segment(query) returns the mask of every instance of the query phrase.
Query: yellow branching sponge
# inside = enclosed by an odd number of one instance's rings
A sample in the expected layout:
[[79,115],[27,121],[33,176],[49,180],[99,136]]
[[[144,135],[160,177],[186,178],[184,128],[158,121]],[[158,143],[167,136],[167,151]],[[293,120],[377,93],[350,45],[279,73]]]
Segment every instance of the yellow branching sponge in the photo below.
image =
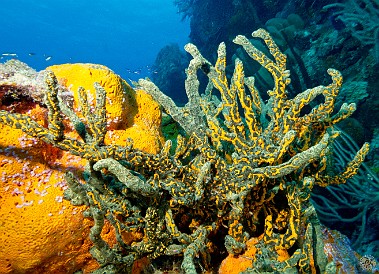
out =
[[[69,169],[64,178],[68,186],[63,196],[77,206],[86,206],[84,216],[94,220],[88,236],[94,245],[89,251],[101,266],[100,273],[134,273],[132,268],[137,260],[147,258],[153,262],[169,256],[180,262],[182,270],[188,274],[217,270],[214,262],[227,255],[244,259],[239,271],[309,273],[324,272],[328,259],[325,254],[319,224],[309,199],[314,185],[324,186],[343,183],[356,173],[369,149],[365,143],[342,171],[331,173],[331,146],[338,133],[333,129],[334,124],[351,115],[355,109],[355,104],[344,104],[336,111],[334,103],[342,83],[342,75],[336,70],[328,69],[332,82],[326,86],[319,86],[300,92],[293,99],[287,96],[287,87],[290,82],[290,74],[286,67],[286,58],[266,31],[261,29],[253,32],[253,37],[264,41],[270,53],[266,54],[258,49],[244,36],[237,36],[234,42],[244,48],[248,55],[271,74],[274,84],[267,92],[269,99],[264,103],[254,83],[254,78],[245,76],[242,61],[237,59],[232,77],[228,79],[226,71],[226,48],[224,43],[219,45],[215,66],[206,60],[194,45],[189,44],[184,48],[193,56],[187,69],[186,90],[189,103],[180,108],[148,79],[142,79],[137,83],[138,87],[148,92],[185,131],[185,136],[178,135],[174,148],[171,141],[166,141],[159,153],[149,153],[136,147],[137,139],[112,143],[107,123],[109,114],[108,86],[98,82],[93,83],[95,94],[88,93],[84,87],[78,87],[75,106],[80,109],[80,117],[68,106],[59,91],[56,76],[50,71],[46,72],[45,104],[48,110],[46,123],[42,124],[29,115],[17,110],[13,112],[0,110],[0,123],[21,130],[29,136],[89,161],[81,178]],[[137,111],[133,117],[136,127],[157,128],[147,117],[161,117],[149,114],[151,109],[158,110],[158,106],[143,92],[136,96]],[[108,222],[113,227],[117,243],[113,245],[101,234]],[[203,71],[209,80],[205,93],[199,91],[198,71]],[[79,135],[75,137],[67,133],[67,123],[71,123]],[[225,270],[231,269],[236,261],[230,260],[222,264]],[[142,233],[140,238],[126,237],[130,233],[135,234]],[[305,108],[313,103],[311,109],[305,112]]]

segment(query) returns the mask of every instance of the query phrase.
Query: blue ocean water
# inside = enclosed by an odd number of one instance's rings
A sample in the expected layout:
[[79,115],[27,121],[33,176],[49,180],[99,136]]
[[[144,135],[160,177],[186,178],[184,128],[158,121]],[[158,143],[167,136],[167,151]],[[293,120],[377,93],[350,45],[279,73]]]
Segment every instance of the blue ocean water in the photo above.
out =
[[107,66],[126,79],[130,78],[134,80],[149,75],[151,65],[160,49],[169,43],[178,43],[181,48],[188,41],[189,27],[189,21],[182,22],[172,0],[130,0],[126,1],[118,0],[107,1],[103,0],[92,1],[88,0],[2,0],[0,12],[0,50],[1,62],[14,57],[26,63],[37,70],[41,70],[50,65],[56,64],[84,62],[101,64]]

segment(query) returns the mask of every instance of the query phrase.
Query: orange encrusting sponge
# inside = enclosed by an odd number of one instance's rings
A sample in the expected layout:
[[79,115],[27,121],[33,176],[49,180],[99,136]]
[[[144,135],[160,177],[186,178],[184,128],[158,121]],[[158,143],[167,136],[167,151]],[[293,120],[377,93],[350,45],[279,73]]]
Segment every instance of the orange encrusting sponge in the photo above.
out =
[[[72,206],[70,202],[63,199],[64,191],[67,187],[64,177],[65,171],[71,171],[80,179],[86,161],[67,152],[61,151],[34,138],[28,136],[20,130],[0,125],[0,273],[72,273],[78,270],[88,273],[99,267],[88,251],[92,244],[88,237],[90,228],[93,224],[92,220],[83,218],[82,212],[87,208],[83,206]],[[105,67],[97,66],[99,70],[104,70],[103,75],[85,67],[91,65],[73,64],[71,69],[76,73],[71,73],[64,64],[67,75],[61,71],[57,74],[59,79],[63,79],[68,86],[73,85],[70,81],[77,81],[82,80],[84,84],[90,85],[96,82],[109,85],[104,87],[107,91],[107,96],[117,96],[112,98],[113,102],[119,102],[108,111],[108,116],[119,115],[123,118],[109,124],[105,143],[124,145],[127,137],[134,139],[134,147],[152,153],[158,152],[163,141],[160,126],[161,113],[158,105],[151,97],[143,91],[135,91],[118,76]],[[0,105],[0,109],[7,110],[12,110],[26,114],[47,128],[47,110],[32,102],[18,102],[14,105],[6,106]],[[112,247],[115,242],[114,231],[112,226],[108,224],[103,229],[102,235]],[[65,119],[66,135],[77,137],[70,127],[69,122]],[[54,66],[54,71],[59,71],[59,66]],[[109,92],[107,88],[114,88],[114,92]],[[131,235],[138,238],[142,235]],[[89,79],[84,76],[88,75]]]
[[[259,251],[256,246],[260,242],[263,240],[263,234],[258,237],[254,237],[250,239],[246,242],[247,249],[243,254],[238,256],[229,255],[222,261],[218,274],[237,274],[247,270],[250,266],[251,268],[255,260],[255,256]],[[286,250],[277,250],[278,258],[278,262],[282,262],[286,260],[290,257]]]
[[[92,260],[88,250],[91,244],[87,236],[89,232],[91,221],[84,219],[82,213],[85,207],[74,207],[67,201],[63,199],[63,191],[67,187],[63,178],[65,169],[81,170],[85,163],[76,157],[62,153],[34,138],[30,138],[20,130],[0,125],[0,145],[1,149],[0,158],[0,234],[2,246],[0,253],[0,273],[23,273],[33,270],[46,270],[56,273],[67,273],[73,271],[77,267],[83,267]],[[46,110],[37,105],[28,111],[28,114],[38,119],[45,114]]]

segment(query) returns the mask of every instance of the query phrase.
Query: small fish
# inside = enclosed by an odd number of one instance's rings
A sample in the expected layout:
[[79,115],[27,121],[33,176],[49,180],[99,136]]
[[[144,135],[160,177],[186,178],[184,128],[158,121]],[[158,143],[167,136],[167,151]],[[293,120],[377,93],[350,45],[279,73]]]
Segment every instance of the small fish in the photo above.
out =
[[30,56],[34,56],[36,54],[32,52],[31,52],[27,54]]
[[49,61],[52,57],[53,56],[47,56],[45,59],[45,61]]
[[15,57],[18,55],[15,53],[2,53],[2,56],[11,56]]

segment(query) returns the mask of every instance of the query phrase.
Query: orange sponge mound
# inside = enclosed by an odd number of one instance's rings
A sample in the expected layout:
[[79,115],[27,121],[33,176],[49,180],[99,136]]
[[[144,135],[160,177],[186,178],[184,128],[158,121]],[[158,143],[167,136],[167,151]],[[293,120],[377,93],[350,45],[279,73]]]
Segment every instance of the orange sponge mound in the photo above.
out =
[[73,94],[74,100],[74,108],[78,108],[78,89],[81,87],[88,91],[88,100],[93,106],[95,103],[95,92],[94,83],[97,82],[106,90],[107,96],[106,108],[108,121],[108,129],[115,129],[126,122],[126,114],[132,112],[127,107],[135,107],[130,105],[130,102],[133,92],[132,88],[110,69],[104,66],[95,64],[89,64],[77,63],[75,64],[66,64],[50,66],[46,69],[53,71],[60,83],[70,89]]
[[53,71],[59,82],[71,90],[74,100],[74,108],[77,108],[79,103],[78,94],[78,88],[81,87],[88,91],[87,95],[94,106],[95,91],[94,84],[97,81],[106,91],[107,98],[106,104],[108,127],[108,133],[105,141],[107,144],[116,141],[121,145],[125,143],[127,138],[132,138],[135,147],[150,153],[157,153],[164,141],[161,131],[161,113],[159,105],[155,102],[151,96],[144,91],[140,90],[135,90],[123,79],[105,66],[90,64],[66,64],[51,66],[46,69]]
[[[89,253],[89,249],[92,245],[88,236],[92,221],[83,218],[82,212],[87,208],[73,206],[67,201],[63,199],[64,191],[67,187],[64,178],[65,171],[73,171],[79,178],[87,162],[67,152],[61,151],[34,138],[29,137],[20,130],[0,125],[0,273],[73,273],[79,270],[88,273],[98,268],[98,264]],[[142,91],[134,91],[125,81],[104,66],[84,64],[66,65],[50,67],[67,86],[83,86],[93,93],[93,82],[99,82],[107,91],[107,102],[114,102],[107,105],[107,116],[113,121],[109,125],[105,143],[122,145],[131,137],[134,141],[134,147],[152,153],[159,152],[163,139],[160,127],[161,112],[158,105],[149,95]],[[15,105],[6,106],[0,105],[0,109],[20,111],[46,127],[47,109],[29,102],[15,102]],[[115,241],[113,226],[108,225],[103,230],[103,237],[112,245]],[[66,134],[73,138],[78,135],[66,125]],[[72,88],[75,97],[76,88]]]
[[164,138],[161,131],[161,113],[159,105],[155,102],[151,96],[142,90],[137,90],[134,96],[136,103],[136,107],[130,110],[134,111],[127,115],[127,120],[132,120],[133,124],[132,126],[116,130],[108,131],[105,140],[105,144],[117,143],[121,145],[126,143],[128,138],[132,139],[134,148],[137,148],[147,152],[155,154],[159,152],[164,142]]
[[[84,219],[82,215],[83,207],[74,207],[67,201],[63,199],[63,191],[67,187],[64,180],[64,170],[71,168],[72,170],[81,169],[85,161],[66,156],[62,163],[50,161],[57,151],[38,140],[27,136],[20,130],[0,125],[0,171],[0,236],[2,245],[0,253],[0,273],[22,273],[32,270],[47,269],[53,273],[67,273],[73,271],[73,266],[81,268],[88,264],[92,260],[88,250],[91,243],[87,238],[90,226],[90,221]],[[35,118],[47,111],[37,106],[30,110],[29,114]]]
[[[250,266],[251,268],[255,260],[255,256],[259,251],[256,245],[263,240],[263,233],[261,236],[252,238],[247,241],[246,244],[247,249],[242,255],[238,256],[234,256],[230,254],[222,261],[218,274],[237,274],[247,270]],[[277,250],[278,258],[278,262],[282,262],[288,259],[290,254],[285,250]]]

